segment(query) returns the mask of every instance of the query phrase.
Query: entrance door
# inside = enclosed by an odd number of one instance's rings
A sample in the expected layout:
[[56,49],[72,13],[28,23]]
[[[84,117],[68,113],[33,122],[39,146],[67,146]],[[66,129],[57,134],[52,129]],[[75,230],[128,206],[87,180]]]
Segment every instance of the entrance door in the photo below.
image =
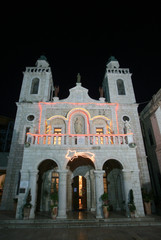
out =
[[86,180],[83,176],[77,176],[73,178],[73,209],[76,210],[83,210],[87,209],[87,201]]

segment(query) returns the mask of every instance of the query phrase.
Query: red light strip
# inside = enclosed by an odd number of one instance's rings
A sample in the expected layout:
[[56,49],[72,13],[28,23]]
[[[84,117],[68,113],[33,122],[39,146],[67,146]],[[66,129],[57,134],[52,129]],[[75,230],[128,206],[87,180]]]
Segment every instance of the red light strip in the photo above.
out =
[[70,114],[68,128],[68,134],[72,133],[71,132],[70,126],[71,124],[71,119],[72,115],[76,113],[77,112],[81,112],[86,116],[87,122],[87,134],[89,134],[90,133],[89,128],[89,118],[86,112],[82,111],[81,109],[74,111]]
[[117,113],[119,105],[117,104],[115,108],[116,119],[117,131],[118,135],[119,134],[119,130],[118,119],[118,114]]
[[[65,102],[40,102],[38,103],[40,111],[39,124],[39,128],[38,130],[40,135],[41,117],[42,119],[42,105],[54,105],[59,104],[63,105],[61,104],[77,105],[91,105],[89,104],[94,105],[103,106],[105,105],[116,106],[115,109],[116,116],[117,132],[119,133],[118,121],[118,117],[117,113],[119,104],[117,103],[96,103],[92,102],[88,103],[81,103]],[[85,111],[82,111],[82,113],[86,115],[88,121],[87,124],[87,131],[89,134],[89,117]],[[69,126],[68,132],[70,133],[70,123]],[[73,113],[70,116],[70,120],[71,118],[71,116]],[[78,110],[81,111],[81,110],[82,109]],[[73,112],[75,112],[74,110]]]
[[42,110],[41,102],[38,103],[40,112],[39,123],[39,129],[38,130],[40,135],[40,128],[41,124]]

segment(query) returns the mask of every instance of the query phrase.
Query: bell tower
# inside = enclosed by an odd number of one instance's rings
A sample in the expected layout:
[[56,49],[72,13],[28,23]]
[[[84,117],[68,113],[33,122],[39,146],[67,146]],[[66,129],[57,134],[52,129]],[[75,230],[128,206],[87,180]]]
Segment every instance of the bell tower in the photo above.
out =
[[53,81],[52,76],[51,69],[47,60],[45,56],[40,56],[40,57],[37,61],[35,67],[26,67],[26,71],[22,74],[24,74],[22,86],[20,95],[19,102],[38,102],[42,101],[44,102],[51,101],[52,99],[54,87],[53,86]]
[[128,68],[121,68],[119,67],[119,63],[115,57],[111,56],[108,61],[106,66],[106,70],[103,82],[103,88],[105,97],[107,102],[116,102],[124,104],[128,103],[131,104],[136,102],[133,88],[132,83],[131,76],[132,74],[130,73]]

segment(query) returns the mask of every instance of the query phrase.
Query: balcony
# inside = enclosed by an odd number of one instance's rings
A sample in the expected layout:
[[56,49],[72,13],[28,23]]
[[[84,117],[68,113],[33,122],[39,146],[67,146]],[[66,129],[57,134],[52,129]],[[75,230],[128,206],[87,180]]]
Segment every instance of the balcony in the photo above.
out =
[[109,134],[111,135],[103,134],[100,135],[96,134],[50,134],[46,134],[40,135],[42,134],[37,134],[27,133],[27,139],[26,146],[54,146],[81,146],[93,146],[122,145],[126,145],[130,143],[133,143],[133,133],[125,134]]

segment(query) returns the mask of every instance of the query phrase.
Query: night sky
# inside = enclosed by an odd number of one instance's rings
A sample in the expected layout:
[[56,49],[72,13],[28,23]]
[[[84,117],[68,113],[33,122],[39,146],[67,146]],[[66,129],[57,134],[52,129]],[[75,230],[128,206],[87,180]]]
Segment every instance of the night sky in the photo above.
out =
[[[59,85],[60,89],[59,98],[67,98],[69,94],[69,89],[75,86],[78,71],[81,75],[82,86],[88,88],[90,97],[96,99],[100,98],[98,89],[102,83],[108,59],[111,55],[116,57],[120,64],[120,68],[129,68],[132,75],[132,79],[137,103],[148,102],[156,92],[161,88],[161,65],[161,33],[160,14],[156,5],[153,7],[139,9],[141,7],[130,5],[124,9],[123,2],[121,7],[117,5],[113,6],[105,6],[93,4],[89,6],[83,6],[78,3],[74,6],[65,5],[60,1],[60,6],[50,5],[46,3],[45,6],[40,4],[36,7],[28,3],[28,6],[19,6],[19,9],[12,11],[12,5],[9,9],[5,8],[6,16],[1,23],[1,68],[0,107],[0,115],[3,115],[14,118],[16,113],[16,102],[18,101],[25,67],[35,66],[37,59],[42,55],[46,56],[52,70],[54,85]],[[146,105],[141,103],[139,111]]]

